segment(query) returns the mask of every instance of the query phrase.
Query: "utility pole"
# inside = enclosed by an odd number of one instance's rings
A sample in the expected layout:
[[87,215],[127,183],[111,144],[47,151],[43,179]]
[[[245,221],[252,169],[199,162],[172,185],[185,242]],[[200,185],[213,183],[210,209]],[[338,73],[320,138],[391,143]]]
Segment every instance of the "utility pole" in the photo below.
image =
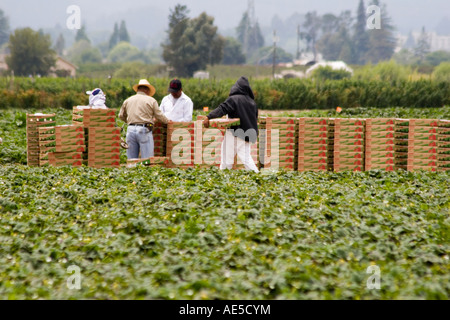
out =
[[273,79],[275,79],[275,73],[276,57],[276,51],[277,39],[278,41],[276,34],[276,30],[274,30],[273,37],[274,42],[273,49]]
[[300,30],[300,26],[298,23],[297,30],[297,52],[296,59],[299,60],[300,58],[300,36],[301,38]]

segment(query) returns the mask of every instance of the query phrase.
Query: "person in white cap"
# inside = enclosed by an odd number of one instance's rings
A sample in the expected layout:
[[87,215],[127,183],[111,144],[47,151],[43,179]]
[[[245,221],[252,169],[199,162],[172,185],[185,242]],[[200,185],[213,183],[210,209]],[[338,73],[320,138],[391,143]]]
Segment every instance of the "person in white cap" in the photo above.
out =
[[89,107],[97,109],[109,109],[106,105],[106,96],[103,91],[99,88],[94,89],[85,93],[89,95]]
[[137,94],[124,101],[119,113],[119,118],[123,121],[128,124],[127,135],[127,145],[128,143],[127,156],[128,159],[138,159],[140,152],[142,160],[154,157],[154,144],[152,131],[154,123],[154,118],[165,124],[171,122],[162,112],[159,107],[157,101],[152,97],[156,92],[155,88],[146,80],[144,79],[132,87]]

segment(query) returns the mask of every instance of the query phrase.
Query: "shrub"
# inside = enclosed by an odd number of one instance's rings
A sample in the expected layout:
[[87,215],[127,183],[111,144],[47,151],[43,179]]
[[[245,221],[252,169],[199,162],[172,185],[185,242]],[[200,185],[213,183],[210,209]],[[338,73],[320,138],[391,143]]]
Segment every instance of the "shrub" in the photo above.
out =
[[436,67],[434,72],[433,73],[433,77],[435,81],[444,82],[450,82],[450,62],[444,62],[446,63],[442,63],[437,67]]
[[313,71],[312,78],[319,81],[324,80],[340,80],[344,79],[351,78],[352,75],[351,72],[341,69],[334,69],[330,66],[326,66],[324,67],[322,66]]

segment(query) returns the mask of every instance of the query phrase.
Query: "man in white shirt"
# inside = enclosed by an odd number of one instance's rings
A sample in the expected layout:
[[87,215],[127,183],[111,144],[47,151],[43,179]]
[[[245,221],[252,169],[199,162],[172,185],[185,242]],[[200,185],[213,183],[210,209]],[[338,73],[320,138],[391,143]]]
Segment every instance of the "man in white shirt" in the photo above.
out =
[[160,109],[168,119],[177,122],[191,122],[193,117],[193,103],[191,99],[183,92],[182,88],[182,84],[180,80],[175,79],[170,82],[170,85],[168,91],[170,94],[164,97],[160,105]]

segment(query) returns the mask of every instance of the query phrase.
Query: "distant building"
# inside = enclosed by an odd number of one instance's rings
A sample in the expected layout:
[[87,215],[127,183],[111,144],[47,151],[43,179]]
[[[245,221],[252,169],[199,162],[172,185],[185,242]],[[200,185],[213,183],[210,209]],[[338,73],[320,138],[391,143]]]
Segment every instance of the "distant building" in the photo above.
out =
[[76,71],[78,67],[66,60],[58,56],[57,58],[55,67],[51,69],[50,76],[56,77],[58,76],[73,77],[71,78],[76,77]]
[[[63,76],[66,77],[75,77],[76,75],[76,71],[78,67],[66,60],[58,56],[56,62],[55,67],[52,68],[49,75],[51,77]],[[0,54],[0,73],[9,70],[9,68],[7,64],[6,65],[6,60],[7,54]]]
[[[428,36],[428,42],[430,45],[430,52],[439,51],[450,51],[450,35],[439,35],[434,32],[427,32]],[[400,51],[403,48],[412,49],[416,46],[421,35],[421,32],[411,32],[408,36],[402,35],[398,35],[397,38],[398,42],[396,52]]]
[[350,68],[345,62],[341,61],[328,61],[324,62],[320,62],[307,69],[306,74],[308,76],[310,76],[312,72],[318,68],[322,67],[326,67],[328,66],[332,68],[334,70],[339,70],[341,69],[350,72],[352,75],[353,73],[353,69]]
[[209,79],[210,75],[209,72],[202,71],[198,71],[194,73],[193,78],[198,79]]

